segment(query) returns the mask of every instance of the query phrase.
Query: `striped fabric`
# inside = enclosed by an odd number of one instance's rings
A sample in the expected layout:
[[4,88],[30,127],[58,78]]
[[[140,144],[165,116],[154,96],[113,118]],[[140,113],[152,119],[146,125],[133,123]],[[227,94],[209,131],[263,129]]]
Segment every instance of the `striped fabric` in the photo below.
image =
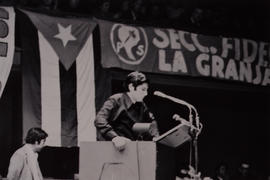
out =
[[95,140],[96,133],[93,123],[95,117],[94,58],[93,52],[92,31],[96,25],[89,20],[70,18],[63,18],[55,17],[24,11],[26,15],[24,25],[27,26],[27,30],[22,30],[22,36],[27,42],[22,41],[22,45],[25,49],[23,59],[23,129],[25,134],[30,127],[37,126],[41,127],[49,134],[46,143],[51,146],[62,146],[66,147],[79,145],[80,141],[90,141]]

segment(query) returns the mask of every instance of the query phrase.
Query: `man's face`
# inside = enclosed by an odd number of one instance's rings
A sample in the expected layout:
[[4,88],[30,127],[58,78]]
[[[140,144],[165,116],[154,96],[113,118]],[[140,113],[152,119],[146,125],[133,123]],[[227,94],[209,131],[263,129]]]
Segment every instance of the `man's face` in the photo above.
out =
[[148,93],[148,83],[144,83],[142,84],[137,86],[135,90],[134,88],[134,92],[133,92],[135,100],[138,102],[142,102],[144,98]]
[[37,152],[40,152],[45,145],[45,143],[46,139],[42,139],[39,144],[37,141],[35,144],[35,148]]

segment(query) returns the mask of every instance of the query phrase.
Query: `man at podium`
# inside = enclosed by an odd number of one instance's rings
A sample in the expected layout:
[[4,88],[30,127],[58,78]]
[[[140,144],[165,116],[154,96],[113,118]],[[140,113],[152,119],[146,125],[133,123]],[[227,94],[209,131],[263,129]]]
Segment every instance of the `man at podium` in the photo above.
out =
[[[95,121],[95,125],[97,129],[98,133],[98,140],[103,140],[112,141],[115,147],[120,151],[124,150],[125,146],[128,141],[141,140],[152,140],[152,138],[159,135],[156,121],[155,121],[153,116],[143,101],[144,97],[147,96],[148,92],[149,83],[145,75],[141,72],[135,71],[127,75],[126,79],[124,84],[126,92],[120,93],[115,94],[109,97],[97,114]],[[142,129],[147,129],[148,132],[140,133]],[[148,122],[149,127],[145,127]],[[141,124],[141,126],[137,126],[137,124]],[[133,130],[137,128],[137,131]]]

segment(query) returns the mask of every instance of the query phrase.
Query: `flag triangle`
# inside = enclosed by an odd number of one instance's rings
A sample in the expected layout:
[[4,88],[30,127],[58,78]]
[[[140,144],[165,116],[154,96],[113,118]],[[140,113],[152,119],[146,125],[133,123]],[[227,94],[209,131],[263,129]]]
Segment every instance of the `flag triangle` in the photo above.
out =
[[77,57],[85,43],[95,26],[96,24],[91,21],[87,21],[86,19],[78,18],[72,18],[54,17],[42,14],[27,11],[23,10],[29,17],[35,26],[43,35],[47,40],[53,48],[66,70],[68,70],[75,61]]

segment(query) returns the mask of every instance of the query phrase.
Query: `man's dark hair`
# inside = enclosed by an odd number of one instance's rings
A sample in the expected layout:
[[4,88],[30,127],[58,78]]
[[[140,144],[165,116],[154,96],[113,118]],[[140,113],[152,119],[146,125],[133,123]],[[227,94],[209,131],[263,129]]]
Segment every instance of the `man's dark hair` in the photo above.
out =
[[133,85],[136,90],[136,87],[144,83],[149,83],[149,82],[144,74],[140,72],[136,71],[134,71],[127,75],[124,85],[125,89],[128,90],[128,85],[131,84]]
[[39,144],[42,139],[46,139],[48,136],[48,135],[45,131],[40,128],[35,127],[30,129],[29,129],[27,133],[27,135],[25,139],[25,142],[31,144],[35,144],[36,140]]

